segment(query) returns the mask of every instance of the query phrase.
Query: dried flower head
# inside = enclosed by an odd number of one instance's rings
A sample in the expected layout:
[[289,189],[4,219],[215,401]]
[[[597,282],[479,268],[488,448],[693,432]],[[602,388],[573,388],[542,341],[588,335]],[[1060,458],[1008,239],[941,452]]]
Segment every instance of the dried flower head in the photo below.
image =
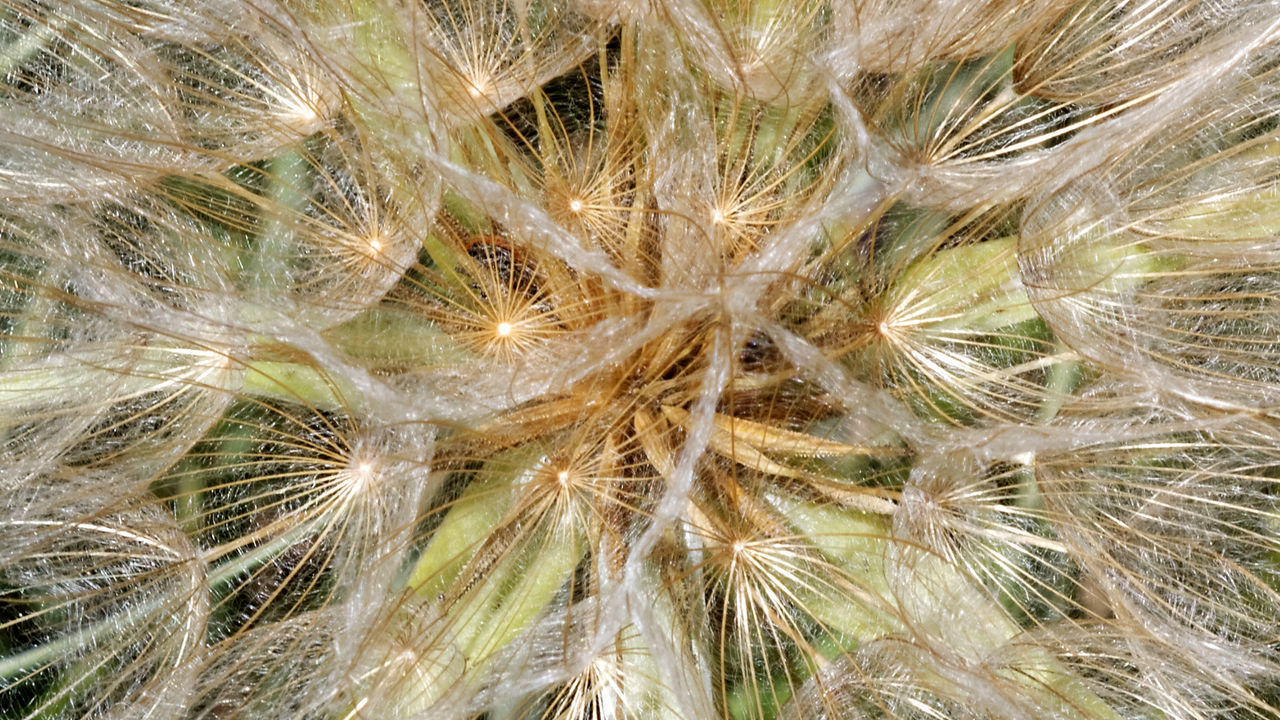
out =
[[9,0],[0,10],[0,400],[0,714],[7,718],[460,718],[464,720],[936,718],[1266,718],[1280,716],[1280,550],[1277,305],[1280,20],[1269,2],[760,0],[377,0],[161,2]]

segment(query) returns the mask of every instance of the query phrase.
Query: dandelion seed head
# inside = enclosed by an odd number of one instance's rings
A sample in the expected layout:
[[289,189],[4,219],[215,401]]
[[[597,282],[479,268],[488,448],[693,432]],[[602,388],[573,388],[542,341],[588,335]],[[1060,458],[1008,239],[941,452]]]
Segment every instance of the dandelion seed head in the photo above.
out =
[[467,92],[470,97],[474,99],[478,99],[482,97],[486,97],[491,87],[491,79],[486,75],[480,74],[476,74],[466,79]]
[[354,459],[350,464],[347,469],[339,474],[338,484],[342,487],[341,492],[345,495],[351,497],[360,497],[370,490],[377,483],[380,471],[377,463],[370,459]]
[[323,122],[323,116],[319,107],[323,100],[316,94],[307,94],[300,92],[286,92],[279,96],[276,114],[281,123],[296,130],[298,134],[303,136],[313,133]]
[[973,11],[926,2],[527,2],[519,0],[330,3],[66,2],[26,4],[0,21],[7,45],[0,89],[8,115],[0,178],[0,390],[0,703],[27,719],[152,712],[201,720],[246,717],[735,717],[1124,717],[1274,714],[1280,511],[1276,508],[1277,256],[1276,18],[1266,4],[990,2]]

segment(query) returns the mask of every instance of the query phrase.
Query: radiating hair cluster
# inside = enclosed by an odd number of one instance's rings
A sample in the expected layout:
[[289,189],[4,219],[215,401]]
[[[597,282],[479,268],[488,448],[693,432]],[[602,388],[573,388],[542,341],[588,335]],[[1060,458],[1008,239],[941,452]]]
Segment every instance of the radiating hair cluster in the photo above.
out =
[[0,0],[0,717],[17,719],[877,720],[1240,720],[1280,715],[1280,9],[1263,0]]

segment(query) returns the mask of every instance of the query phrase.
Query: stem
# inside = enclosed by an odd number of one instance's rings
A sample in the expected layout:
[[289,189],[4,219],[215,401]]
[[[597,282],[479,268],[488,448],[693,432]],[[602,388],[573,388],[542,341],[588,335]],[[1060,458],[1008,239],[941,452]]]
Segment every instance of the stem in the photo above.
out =
[[246,271],[250,287],[278,291],[277,286],[289,277],[287,259],[292,253],[294,234],[294,216],[302,211],[308,201],[310,164],[299,152],[291,151],[278,156],[269,161],[265,170],[268,183],[266,195],[271,210],[265,214],[265,224],[258,238],[257,248]]

